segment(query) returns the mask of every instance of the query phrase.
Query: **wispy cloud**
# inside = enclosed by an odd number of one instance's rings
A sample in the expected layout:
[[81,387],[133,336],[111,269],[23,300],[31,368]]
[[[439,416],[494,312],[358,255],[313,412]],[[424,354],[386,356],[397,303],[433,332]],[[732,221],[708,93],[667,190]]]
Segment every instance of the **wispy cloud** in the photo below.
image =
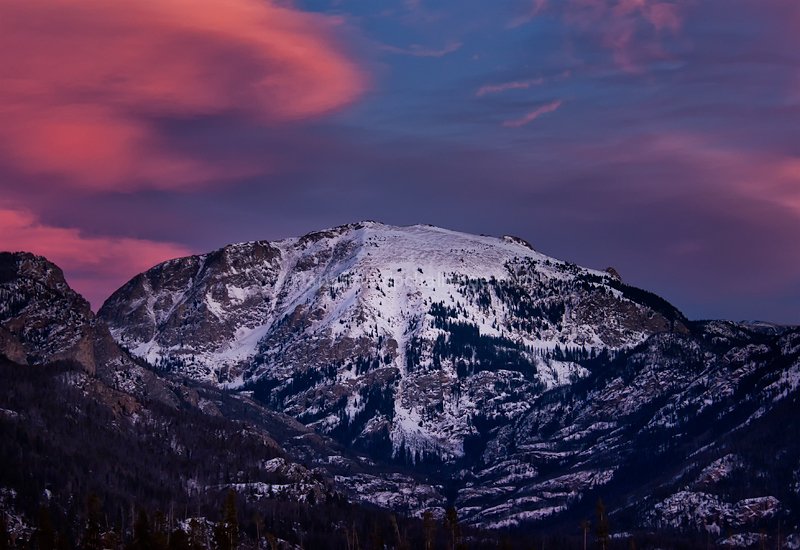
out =
[[519,119],[504,121],[503,126],[510,127],[519,127],[531,122],[541,115],[543,114],[552,112],[559,108],[563,100],[559,100],[539,108],[531,112]]
[[187,119],[220,114],[240,114],[263,125],[314,117],[342,108],[357,98],[366,87],[366,77],[345,52],[336,35],[337,18],[305,13],[270,0],[118,0],[111,2],[96,0],[5,0],[0,3],[0,32],[3,54],[0,58],[0,158],[21,172],[60,176],[78,187],[100,190],[129,191],[142,188],[177,189],[221,176],[207,163],[170,151],[160,141],[152,119]]
[[541,78],[536,80],[527,82],[515,82],[498,85],[487,85],[480,88],[476,94],[477,96],[481,97],[488,93],[500,92],[513,89],[525,89],[530,87],[533,85],[539,85],[543,83],[543,79]]
[[405,49],[387,45],[382,46],[381,49],[394,53],[424,57],[441,57],[447,54],[457,51],[464,44],[460,43],[452,43],[440,50],[436,50],[426,49],[419,45],[411,45],[409,49]]

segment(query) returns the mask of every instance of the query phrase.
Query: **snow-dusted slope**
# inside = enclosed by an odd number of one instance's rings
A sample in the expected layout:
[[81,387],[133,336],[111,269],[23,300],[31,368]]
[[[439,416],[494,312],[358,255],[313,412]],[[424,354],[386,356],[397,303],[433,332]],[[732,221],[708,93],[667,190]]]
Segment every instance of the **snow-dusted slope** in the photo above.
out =
[[522,239],[470,235],[429,226],[396,227],[365,221],[274,243],[262,241],[232,245],[211,253],[166,262],[133,279],[111,297],[99,310],[118,342],[154,364],[232,387],[252,389],[258,397],[329,434],[415,460],[430,454],[449,460],[464,455],[464,440],[479,431],[474,420],[517,417],[528,409],[531,394],[574,381],[587,374],[574,359],[638,344],[654,333],[685,330],[682,316],[669,305],[651,295],[625,286],[609,273],[586,269],[539,254]]
[[[771,335],[749,330],[747,326],[724,322],[696,323],[692,335],[661,334],[600,364],[583,363],[593,372],[571,388],[556,388],[534,399],[528,412],[492,432],[481,457],[464,476],[455,502],[467,522],[488,526],[517,525],[526,521],[556,514],[578,504],[590,489],[605,498],[619,496],[611,505],[623,506],[646,527],[658,525],[676,528],[708,528],[719,534],[726,524],[750,528],[773,515],[776,507],[791,507],[796,491],[785,482],[800,465],[800,447],[787,434],[795,432],[800,394],[800,328],[781,327],[779,334]],[[750,502],[771,503],[768,508],[750,507]],[[736,448],[743,456],[730,454]]]

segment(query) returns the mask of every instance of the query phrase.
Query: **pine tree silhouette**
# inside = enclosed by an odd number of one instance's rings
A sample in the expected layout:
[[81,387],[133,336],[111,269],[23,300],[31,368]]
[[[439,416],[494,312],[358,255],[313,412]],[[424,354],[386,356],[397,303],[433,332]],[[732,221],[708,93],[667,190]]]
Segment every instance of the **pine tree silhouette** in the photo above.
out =
[[238,514],[236,506],[236,495],[234,490],[230,489],[224,502],[220,510],[220,520],[216,525],[214,529],[214,539],[217,550],[235,550],[239,544],[239,531]]
[[37,530],[38,540],[38,550],[56,550],[56,533],[51,524],[48,511],[46,505],[42,505],[39,514],[39,525]]
[[97,494],[93,493],[87,500],[87,515],[86,526],[83,538],[81,542],[81,546],[83,550],[101,550],[102,548],[100,519],[101,520],[100,508],[101,502]]
[[610,538],[610,531],[604,505],[600,497],[597,504],[596,511],[598,518],[598,524],[596,532],[596,541],[598,546],[603,550],[607,549]]

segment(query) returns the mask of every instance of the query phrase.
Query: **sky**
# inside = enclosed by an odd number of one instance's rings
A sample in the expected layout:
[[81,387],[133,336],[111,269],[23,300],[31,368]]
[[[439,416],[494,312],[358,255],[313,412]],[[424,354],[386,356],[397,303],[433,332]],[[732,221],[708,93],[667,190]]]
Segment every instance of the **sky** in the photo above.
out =
[[543,253],[593,268],[615,267],[625,282],[660,294],[693,319],[722,318],[800,324],[800,29],[800,2],[792,0],[270,0],[2,0],[0,14],[0,250],[29,250],[59,264],[71,285],[97,307],[132,276],[170,258],[206,252],[237,241],[281,239],[367,218],[395,225],[427,223],[467,233],[521,236]]

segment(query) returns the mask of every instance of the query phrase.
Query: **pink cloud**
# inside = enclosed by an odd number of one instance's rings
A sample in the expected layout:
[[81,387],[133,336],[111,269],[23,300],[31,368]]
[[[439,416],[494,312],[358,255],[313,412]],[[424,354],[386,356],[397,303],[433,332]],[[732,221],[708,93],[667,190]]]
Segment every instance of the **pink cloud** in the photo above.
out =
[[65,176],[76,187],[124,191],[145,187],[165,189],[182,188],[223,176],[230,167],[216,167],[166,151],[148,118],[187,118],[217,114],[239,114],[267,125],[320,116],[347,106],[366,89],[366,77],[338,43],[336,18],[301,12],[284,4],[266,0],[65,0],[4,0],[0,5],[0,106],[0,156],[23,172]]
[[458,50],[462,45],[462,43],[451,43],[443,49],[437,50],[426,49],[419,45],[414,44],[408,49],[399,48],[392,46],[385,45],[380,48],[393,53],[425,57],[440,57]]
[[519,127],[529,123],[534,120],[539,116],[543,114],[552,112],[559,108],[562,103],[562,99],[541,107],[529,113],[520,119],[504,121],[503,126],[510,127]]
[[771,152],[754,150],[741,150],[734,148],[726,148],[714,142],[704,144],[697,138],[687,137],[683,140],[677,139],[677,143],[683,142],[683,146],[679,148],[675,146],[674,152],[692,161],[702,170],[713,175],[726,192],[748,197],[752,200],[775,204],[793,213],[796,218],[800,219],[800,158],[775,154]]
[[677,5],[669,3],[658,3],[650,6],[646,13],[646,17],[653,25],[658,30],[669,29],[674,33],[678,33],[683,22],[677,12]]
[[476,95],[480,97],[487,93],[500,92],[512,89],[524,89],[528,88],[532,85],[540,85],[544,80],[540,78],[534,81],[528,82],[515,82],[499,85],[492,86],[488,85],[480,88]]
[[[717,138],[699,134],[676,132],[666,132],[647,136],[638,136],[635,141],[613,150],[605,146],[582,148],[580,152],[581,157],[625,165],[634,165],[647,158],[665,165],[680,165],[691,166],[693,170],[704,182],[706,188],[714,193],[744,197],[748,200],[777,205],[800,220],[800,157],[779,155],[769,151],[741,149],[727,146]],[[666,196],[680,187],[677,182],[673,187],[657,190]]]
[[0,208],[0,251],[25,251],[44,256],[63,269],[70,285],[90,301],[96,310],[109,295],[133,276],[165,260],[192,254],[191,250],[182,245],[141,239],[86,236],[76,229],[55,227],[44,225],[29,212],[21,210]]
[[739,177],[734,180],[742,192],[760,200],[769,200],[793,211],[796,217],[800,218],[800,157],[777,157],[771,156],[759,158],[753,155],[744,155],[744,161],[740,152],[729,152],[729,162],[733,163],[737,157],[742,167]]

